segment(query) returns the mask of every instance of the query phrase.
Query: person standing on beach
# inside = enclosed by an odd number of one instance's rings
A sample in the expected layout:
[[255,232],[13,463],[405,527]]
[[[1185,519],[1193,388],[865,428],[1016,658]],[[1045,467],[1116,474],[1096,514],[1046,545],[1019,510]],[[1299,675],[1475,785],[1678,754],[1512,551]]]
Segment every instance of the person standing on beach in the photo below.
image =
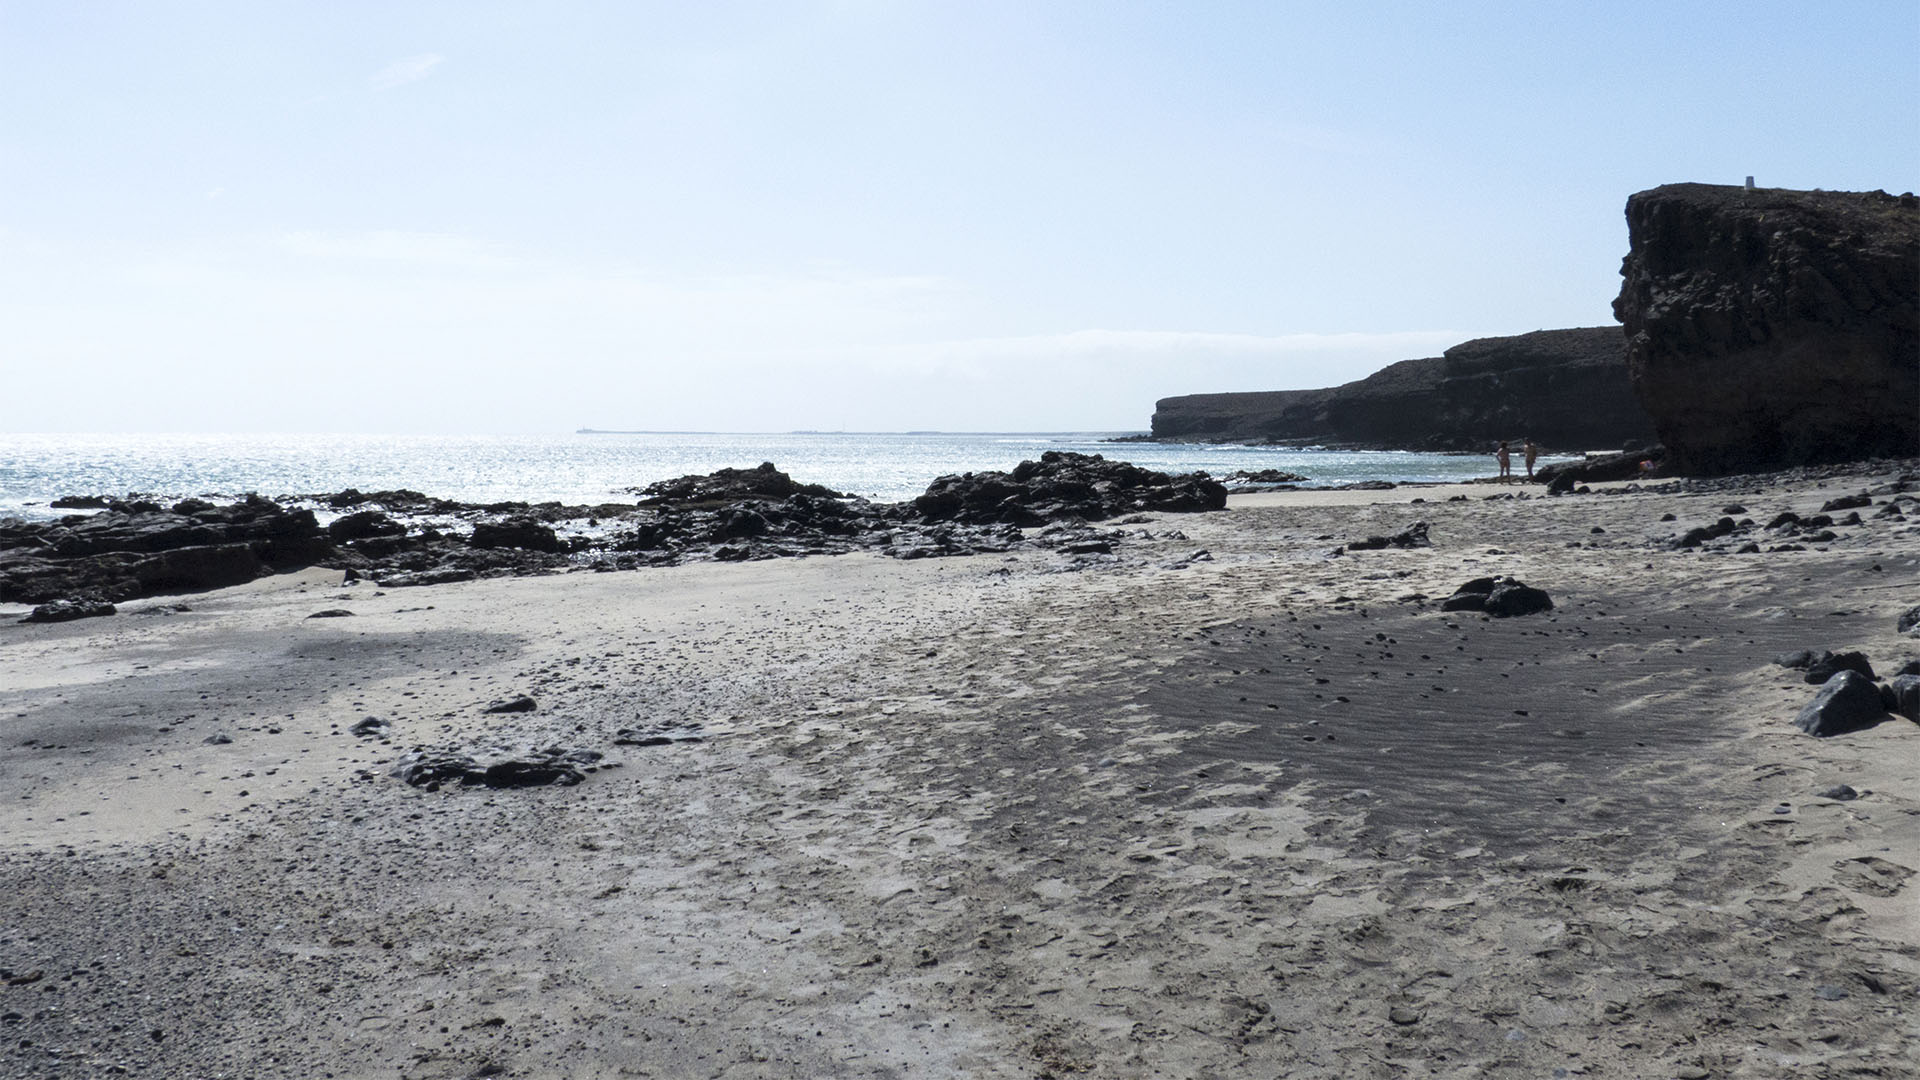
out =
[[1527,477],[1531,480],[1534,476],[1535,464],[1539,455],[1539,450],[1529,437],[1524,441],[1523,448],[1524,461]]
[[1511,479],[1511,454],[1507,441],[1501,440],[1495,455],[1499,466],[1499,477],[1504,481]]

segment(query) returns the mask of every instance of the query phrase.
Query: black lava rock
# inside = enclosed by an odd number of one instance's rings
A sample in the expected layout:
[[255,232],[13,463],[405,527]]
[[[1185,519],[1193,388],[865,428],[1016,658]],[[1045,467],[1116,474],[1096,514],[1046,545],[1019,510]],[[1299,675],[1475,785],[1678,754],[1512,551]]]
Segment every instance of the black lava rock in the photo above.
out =
[[53,623],[113,615],[117,612],[115,606],[102,600],[87,598],[61,598],[37,606],[20,621],[24,623]]
[[1920,606],[1915,606],[1902,613],[1897,620],[1897,632],[1904,634],[1920,632]]
[[1880,722],[1886,714],[1880,694],[1873,682],[1856,671],[1842,670],[1828,681],[1794,721],[1795,726],[1805,733],[1819,737],[1829,737],[1870,727]]
[[1545,591],[1525,584],[1510,577],[1484,577],[1474,579],[1464,584],[1442,603],[1442,611],[1480,611],[1495,617],[1513,617],[1553,610],[1553,601]]
[[1892,701],[1887,710],[1914,722],[1920,722],[1920,675],[1901,675],[1892,680],[1888,687]]
[[1376,536],[1357,541],[1352,541],[1345,545],[1348,550],[1376,550],[1390,547],[1403,548],[1426,547],[1432,545],[1428,535],[1429,525],[1425,522],[1417,522],[1391,536]]
[[493,522],[476,522],[470,542],[472,547],[485,549],[498,548],[510,548],[551,553],[561,552],[565,547],[551,527],[530,518],[516,517]]
[[1877,678],[1866,656],[1859,652],[1834,653],[1824,650],[1807,667],[1804,681],[1809,684],[1823,685],[1836,673],[1843,670],[1855,671],[1871,681]]

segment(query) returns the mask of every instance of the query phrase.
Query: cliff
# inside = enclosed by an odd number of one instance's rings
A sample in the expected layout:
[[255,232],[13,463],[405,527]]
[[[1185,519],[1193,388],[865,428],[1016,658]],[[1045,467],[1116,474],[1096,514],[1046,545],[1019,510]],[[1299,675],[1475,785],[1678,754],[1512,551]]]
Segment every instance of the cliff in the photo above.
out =
[[1408,449],[1480,449],[1498,439],[1526,437],[1555,448],[1580,449],[1653,439],[1653,425],[1633,396],[1625,364],[1625,339],[1617,326],[1541,331],[1510,337],[1476,339],[1448,349],[1442,356],[1398,362],[1360,380],[1337,387],[1309,390],[1190,395],[1159,400],[1151,423],[1154,438],[1170,440],[1320,443]]
[[1626,205],[1629,240],[1615,312],[1625,327],[1630,378],[1677,470],[1692,473],[1722,473],[1887,455],[1920,455],[1920,203],[1912,194],[1813,192],[1678,183],[1634,194]]

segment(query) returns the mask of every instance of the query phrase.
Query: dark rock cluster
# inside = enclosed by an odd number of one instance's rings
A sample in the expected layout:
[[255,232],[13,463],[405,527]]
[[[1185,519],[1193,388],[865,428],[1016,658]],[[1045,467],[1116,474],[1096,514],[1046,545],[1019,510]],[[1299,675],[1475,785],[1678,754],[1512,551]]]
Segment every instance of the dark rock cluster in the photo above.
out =
[[1224,509],[1226,487],[1203,474],[1170,475],[1093,455],[1048,450],[1039,461],[1024,461],[1007,473],[994,471],[941,476],[911,506],[927,521],[1032,526],[1067,517],[1098,521],[1142,511],[1194,512]]
[[1527,585],[1511,577],[1483,577],[1469,580],[1442,602],[1442,611],[1473,611],[1500,618],[1522,616],[1553,610],[1554,605],[1548,593],[1541,589]]
[[484,760],[460,753],[440,751],[418,751],[405,756],[391,774],[408,785],[434,791],[450,783],[496,789],[547,786],[569,786],[581,783],[585,777],[583,769],[596,766],[605,757],[598,751],[553,747],[527,754]]
[[1350,541],[1342,547],[1347,551],[1381,550],[1390,547],[1405,549],[1431,546],[1428,522],[1417,522],[1390,536],[1371,536],[1360,540]]
[[818,484],[806,484],[795,481],[772,463],[766,462],[752,469],[723,468],[710,474],[689,475],[657,482],[642,488],[628,490],[638,496],[640,506],[717,504],[753,499],[783,500],[800,494],[815,499],[843,499],[849,497]]
[[1816,192],[1676,183],[1635,194],[1627,202],[1629,250],[1622,267],[1623,285],[1613,309],[1625,327],[1630,378],[1678,472],[1708,474],[1920,453],[1920,201],[1910,194]]
[[59,599],[117,602],[153,595],[211,589],[248,582],[262,573],[310,565],[324,558],[333,548],[310,510],[292,509],[253,495],[225,506],[191,498],[166,508],[151,502],[113,500],[101,513],[69,516],[45,524],[0,519],[0,602],[40,604]]
[[[904,559],[1040,548],[1082,559],[1109,554],[1118,536],[1087,524],[1142,510],[1176,512],[1222,509],[1226,489],[1203,474],[1172,476],[1096,455],[1050,452],[1013,470],[940,477],[913,503],[877,504],[795,481],[771,464],[663,481],[639,490],[638,503],[573,506],[522,503],[464,504],[405,490],[293,496],[275,502],[252,494],[228,506],[190,499],[166,508],[154,501],[88,496],[59,500],[66,507],[96,507],[104,512],[37,523],[0,519],[0,603],[46,604],[31,619],[47,622],[109,613],[118,600],[236,585],[266,573],[319,564],[388,587],[437,584],[491,576],[552,572],[575,567],[614,570],[701,560],[730,561],[869,550]],[[314,509],[340,514],[322,529]]]
[[1779,667],[1803,672],[1803,681],[1821,688],[1794,720],[1795,726],[1807,734],[1823,737],[1849,733],[1878,725],[1890,713],[1920,723],[1920,661],[1910,660],[1901,665],[1889,682],[1880,682],[1866,654],[1856,651],[1839,652],[1807,649],[1781,654],[1773,660]]

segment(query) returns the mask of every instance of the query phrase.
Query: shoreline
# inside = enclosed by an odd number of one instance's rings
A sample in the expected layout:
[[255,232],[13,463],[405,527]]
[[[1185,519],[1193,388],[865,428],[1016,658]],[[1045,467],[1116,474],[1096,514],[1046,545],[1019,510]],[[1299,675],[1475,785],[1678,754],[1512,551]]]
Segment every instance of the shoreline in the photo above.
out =
[[[407,1075],[1068,1076],[1804,1075],[1814,1069],[1897,1070],[1919,1053],[1920,933],[1909,875],[1920,863],[1920,733],[1904,720],[1821,741],[1787,723],[1814,690],[1769,660],[1785,648],[1862,648],[1881,669],[1920,652],[1892,623],[1920,592],[1915,526],[1869,516],[1824,544],[1753,556],[1668,547],[1669,537],[1718,517],[1735,492],[1758,521],[1886,480],[1887,474],[1715,481],[1699,491],[1431,500],[1431,489],[1238,495],[1220,513],[1147,515],[1109,555],[1076,560],[1044,549],[906,561],[865,554],[484,580],[389,590],[312,570],[209,593],[135,601],[121,618],[0,629],[0,716],[11,726],[0,828],[7,970],[41,979],[0,989],[8,1024],[0,1075],[43,1075],[52,1059],[140,1071]],[[607,762],[574,787],[421,791],[386,774],[413,747],[594,748]],[[1552,613],[1499,621],[1439,612],[1438,601],[1468,577],[1500,572],[1548,590]],[[1403,528],[1416,515],[1431,524],[1432,547],[1329,554],[1341,542]],[[618,731],[695,731],[699,740],[621,747]],[[517,692],[538,700],[530,714],[480,711]],[[390,723],[386,744],[347,731],[370,714]],[[1847,802],[1813,794],[1840,782],[1863,793]]]

